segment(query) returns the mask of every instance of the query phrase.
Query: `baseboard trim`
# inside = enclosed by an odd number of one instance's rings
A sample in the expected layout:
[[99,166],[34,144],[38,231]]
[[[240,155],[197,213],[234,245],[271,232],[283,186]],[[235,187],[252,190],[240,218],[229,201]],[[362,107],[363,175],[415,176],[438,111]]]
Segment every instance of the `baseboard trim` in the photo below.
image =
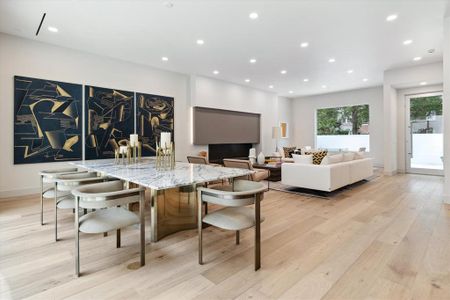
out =
[[396,170],[392,171],[386,171],[382,172],[385,174],[383,175],[389,176],[393,176],[397,174],[399,172]]
[[0,201],[2,201],[11,200],[8,198],[11,198],[23,196],[27,196],[35,194],[39,194],[40,190],[40,188],[25,188],[27,189],[22,189],[10,190],[0,191]]

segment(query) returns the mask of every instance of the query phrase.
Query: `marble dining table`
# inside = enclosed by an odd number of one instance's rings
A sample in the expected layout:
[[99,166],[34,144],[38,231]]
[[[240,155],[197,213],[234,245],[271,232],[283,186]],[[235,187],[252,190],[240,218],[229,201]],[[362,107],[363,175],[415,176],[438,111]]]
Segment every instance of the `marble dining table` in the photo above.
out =
[[84,169],[97,172],[103,175],[123,180],[128,184],[137,185],[146,188],[146,198],[150,204],[151,241],[155,242],[164,237],[179,231],[196,228],[197,224],[197,213],[196,186],[210,182],[225,180],[243,176],[248,176],[254,172],[252,170],[224,167],[216,165],[194,164],[182,162],[176,162],[173,169],[163,170],[156,168],[156,159],[152,158],[143,158],[140,162],[128,164],[117,164],[114,159],[86,160],[70,162],[71,164]]

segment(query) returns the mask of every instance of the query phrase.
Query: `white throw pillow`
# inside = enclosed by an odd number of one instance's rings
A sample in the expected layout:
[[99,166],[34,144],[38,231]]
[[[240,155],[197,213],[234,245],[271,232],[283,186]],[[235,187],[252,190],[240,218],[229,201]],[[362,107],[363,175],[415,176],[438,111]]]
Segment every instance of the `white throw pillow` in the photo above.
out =
[[313,155],[303,155],[293,154],[294,163],[305,164],[313,164]]
[[350,161],[354,160],[355,154],[356,153],[351,152],[347,152],[343,154],[343,161]]
[[339,163],[343,161],[343,154],[337,154],[335,155],[329,155],[325,156],[321,163],[321,165],[329,165]]
[[355,156],[354,154],[354,158],[355,160],[360,159],[364,159],[366,156],[365,157],[366,153],[367,152],[361,151],[357,152],[354,152]]

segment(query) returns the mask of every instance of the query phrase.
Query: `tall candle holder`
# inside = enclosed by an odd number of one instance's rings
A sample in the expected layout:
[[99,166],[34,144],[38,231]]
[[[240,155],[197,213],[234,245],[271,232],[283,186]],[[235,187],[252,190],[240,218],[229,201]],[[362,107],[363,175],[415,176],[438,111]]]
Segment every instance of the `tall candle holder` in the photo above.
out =
[[129,165],[136,164],[141,162],[142,150],[142,144],[138,140],[137,135],[130,135],[130,141],[125,140],[126,146],[123,145],[118,147],[114,152],[114,164],[125,165]]
[[160,171],[169,170],[173,170],[175,167],[175,154],[173,142],[171,142],[169,147],[167,144],[160,146],[157,142],[156,155],[156,169]]

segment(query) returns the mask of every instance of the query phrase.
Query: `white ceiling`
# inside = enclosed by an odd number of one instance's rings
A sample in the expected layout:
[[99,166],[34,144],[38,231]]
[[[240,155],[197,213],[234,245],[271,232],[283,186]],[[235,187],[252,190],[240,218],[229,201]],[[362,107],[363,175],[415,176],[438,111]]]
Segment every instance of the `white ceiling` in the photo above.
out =
[[[33,0],[0,0],[0,31],[36,40],[178,72],[208,76],[277,93],[289,97],[358,88],[382,84],[383,70],[442,60],[443,18],[448,1],[434,0],[396,0],[236,1],[180,1],[173,0],[173,8],[168,8],[164,1],[66,0],[55,1]],[[44,11],[48,14],[38,38],[35,33]],[[386,16],[397,13],[398,19],[393,22],[386,22]],[[249,20],[250,12],[258,12],[258,20]],[[48,25],[59,28],[59,33],[48,32]],[[412,39],[413,43],[407,46],[402,45],[405,39]],[[201,46],[196,44],[196,39],[203,39],[206,43]],[[420,62],[413,62],[412,58],[418,56],[424,57]],[[257,58],[257,64],[249,64],[249,58]],[[301,42],[308,42],[310,47],[300,48]],[[327,61],[332,57],[336,59],[335,64]],[[219,70],[221,74],[213,75],[212,70]],[[280,75],[282,69],[288,70],[286,75]],[[166,63],[160,59],[164,56],[169,57]],[[427,53],[428,49],[436,49],[433,54]],[[349,69],[355,70],[352,74],[346,74]],[[244,82],[246,78],[252,79],[249,83]],[[307,77],[309,82],[302,82]]]

